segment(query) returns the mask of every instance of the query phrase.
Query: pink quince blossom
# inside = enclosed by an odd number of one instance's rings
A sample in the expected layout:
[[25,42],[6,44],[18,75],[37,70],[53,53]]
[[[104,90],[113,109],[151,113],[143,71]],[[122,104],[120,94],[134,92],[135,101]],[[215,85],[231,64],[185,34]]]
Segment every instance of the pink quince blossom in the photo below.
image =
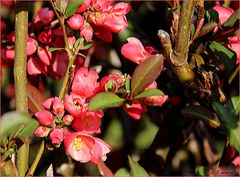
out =
[[84,20],[83,16],[82,16],[78,14],[73,14],[75,15],[71,16],[67,22],[69,26],[72,30],[80,30],[84,24]]
[[50,131],[50,128],[43,126],[39,126],[35,129],[34,134],[38,137],[47,137]]
[[103,117],[104,113],[102,111],[98,110],[94,112],[86,111],[88,112],[82,112],[79,116],[74,119],[72,126],[75,130],[81,132],[79,131],[86,133],[91,133],[89,134],[96,133],[100,133],[100,119]]
[[38,58],[34,56],[32,57],[30,57],[27,63],[27,71],[29,75],[35,75],[43,73],[46,73],[47,72],[47,68],[45,64]]
[[156,50],[152,50],[152,48],[151,47],[151,51],[149,47],[147,48],[148,50],[145,49],[140,40],[134,37],[129,37],[127,40],[128,42],[122,46],[121,51],[122,55],[126,58],[138,64],[139,64],[152,54],[148,52],[156,52]]
[[50,61],[52,60],[52,53],[48,51],[49,47],[47,46],[40,46],[37,51],[37,54],[39,58],[44,64],[49,65],[50,65]]
[[51,43],[53,39],[55,36],[54,31],[53,33],[52,29],[48,29],[48,30],[43,31],[38,34],[38,40],[43,43],[46,44],[47,44]]
[[63,128],[62,128],[58,126],[54,127],[50,133],[50,136],[49,136],[52,143],[53,144],[60,145],[61,143],[64,139],[66,135]]
[[53,104],[54,98],[49,98],[47,99],[42,103],[43,107],[49,110],[51,109]]
[[240,166],[240,155],[239,155],[232,161],[232,165],[233,164],[236,166]]
[[100,157],[101,159],[104,160],[106,159],[106,153],[110,152],[110,146],[105,143],[97,138],[93,137],[88,134],[83,133],[79,132],[74,132],[69,134],[68,134],[64,140],[64,144],[66,151],[66,153],[72,157],[75,160],[83,163],[88,162],[92,160],[95,164],[97,162]]
[[91,41],[93,36],[93,29],[90,25],[89,23],[85,22],[80,31],[80,36],[87,38],[87,40]]
[[117,91],[115,90],[119,88],[123,81],[121,77],[122,76],[120,76],[117,74],[111,74],[107,76],[105,76],[103,77],[100,82],[100,86],[101,90],[108,91],[109,91],[107,87],[109,87],[106,85],[111,84],[111,91],[114,91],[112,92]]
[[72,115],[76,117],[80,115],[85,109],[85,98],[79,96],[79,95],[72,93],[69,95],[66,94],[64,100],[64,105],[66,110]]
[[79,68],[75,75],[75,77],[72,84],[72,92],[81,96],[81,97],[90,98],[95,95],[95,93],[99,87],[99,83],[97,81],[98,77],[99,78],[98,74],[94,71],[88,71],[88,70],[85,66]]
[[46,110],[41,110],[43,111],[40,111],[36,113],[35,114],[36,117],[39,123],[43,126],[52,127],[54,124],[54,118],[53,114]]
[[30,37],[29,37],[27,41],[27,44],[26,49],[27,49],[26,53],[28,56],[33,54],[34,52],[35,54],[36,49],[37,51],[38,43],[37,42],[34,38]]
[[107,158],[106,154],[110,152],[111,151],[111,147],[102,140],[98,138],[94,138],[95,142],[96,142],[94,146],[93,147],[92,152],[93,152],[91,160],[91,162],[96,163],[98,163],[99,158],[103,161],[105,161]]
[[61,118],[64,114],[65,111],[63,102],[57,97],[55,97],[53,101],[53,104],[52,109],[54,114],[59,118]]
[[219,5],[217,5],[212,8],[217,11],[219,15],[219,19],[221,24],[222,24],[227,21],[227,20],[234,12],[234,10],[230,8],[221,6]]
[[145,107],[142,105],[138,103],[133,103],[130,105],[126,105],[124,106],[124,110],[126,111],[128,115],[134,119],[138,120],[140,119],[142,114],[146,113],[147,111],[146,107]]
[[40,21],[46,25],[48,25],[51,21],[52,23],[52,21],[54,17],[54,13],[51,9],[50,11],[49,8],[42,8],[42,9],[38,11],[35,17],[34,22],[35,23]]
[[[161,106],[165,103],[168,98],[168,96],[166,95],[162,95],[164,96],[150,96],[143,99],[143,103],[146,105],[151,106]],[[156,89],[157,87],[157,83],[155,80],[153,83],[148,86],[145,90],[152,89]]]

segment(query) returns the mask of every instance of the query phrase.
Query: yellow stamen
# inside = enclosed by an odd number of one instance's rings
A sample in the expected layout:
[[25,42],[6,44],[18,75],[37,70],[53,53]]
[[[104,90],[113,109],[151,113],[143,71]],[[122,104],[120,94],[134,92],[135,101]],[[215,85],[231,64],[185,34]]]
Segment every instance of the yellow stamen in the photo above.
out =
[[76,137],[73,142],[73,144],[75,147],[77,151],[81,150],[83,145],[82,140],[80,137]]

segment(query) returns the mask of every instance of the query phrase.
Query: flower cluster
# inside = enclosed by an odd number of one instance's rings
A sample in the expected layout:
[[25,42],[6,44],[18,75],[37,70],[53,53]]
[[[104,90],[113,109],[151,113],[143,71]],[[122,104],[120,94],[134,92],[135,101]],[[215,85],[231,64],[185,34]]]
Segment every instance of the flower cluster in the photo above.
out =
[[97,110],[93,112],[88,110],[88,103],[90,98],[94,96],[95,90],[99,90],[100,85],[97,81],[98,77],[97,73],[93,71],[88,71],[87,67],[81,67],[76,73],[75,77],[73,81],[71,89],[71,93],[65,95],[64,102],[57,97],[48,99],[43,102],[44,109],[36,113],[35,116],[39,123],[40,124],[35,131],[35,135],[39,137],[45,137],[50,140],[52,145],[58,148],[64,140],[64,145],[67,153],[74,159],[81,162],[86,162],[90,161],[96,163],[97,163],[99,158],[106,160],[106,155],[110,150],[110,146],[100,139],[91,135],[100,133],[100,121],[104,114],[101,110]]
[[[27,49],[26,53],[28,57],[27,66],[27,71],[29,75],[34,76],[41,74],[49,76],[54,79],[62,79],[64,76],[67,68],[68,58],[69,57],[65,49],[64,35],[61,28],[58,24],[54,22],[54,12],[48,8],[43,8],[38,11],[33,19],[29,24],[29,31],[27,43]],[[88,41],[92,41],[93,35],[94,34],[104,41],[108,42],[112,42],[112,33],[118,33],[122,31],[127,27],[128,23],[125,15],[130,11],[130,6],[128,3],[120,2],[112,5],[113,0],[102,1],[96,0],[85,0],[83,4],[79,6],[78,11],[67,19],[66,21],[71,30],[67,30],[67,37],[69,48],[73,49],[75,42],[77,41],[76,36],[84,37]],[[7,65],[13,61],[15,54],[14,48],[15,38],[15,33],[5,34],[6,28],[6,23],[1,19],[1,29],[2,33],[1,38],[1,62]],[[78,55],[74,64],[78,67],[83,66],[84,59],[82,56]],[[77,30],[79,31],[79,35],[75,35]],[[57,50],[52,51],[49,49],[57,49]],[[86,51],[88,48],[84,48]]]

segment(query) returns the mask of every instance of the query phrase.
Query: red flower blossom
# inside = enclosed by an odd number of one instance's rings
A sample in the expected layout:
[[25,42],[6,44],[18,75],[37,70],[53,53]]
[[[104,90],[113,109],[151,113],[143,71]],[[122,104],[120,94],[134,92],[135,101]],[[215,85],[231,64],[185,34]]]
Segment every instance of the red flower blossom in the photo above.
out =
[[132,118],[137,120],[141,118],[141,115],[147,112],[147,109],[142,105],[138,103],[133,103],[130,105],[126,105],[124,106],[124,110],[126,111],[128,115],[132,117]]
[[52,23],[52,21],[54,17],[54,13],[51,9],[50,11],[49,8],[42,8],[42,9],[38,11],[35,17],[34,22],[35,23],[39,21],[40,21],[46,25],[48,25],[51,21]]
[[124,44],[121,49],[121,52],[124,57],[138,64],[145,60],[147,57],[151,55],[151,53],[150,53],[145,49],[140,40],[134,37],[131,37],[127,39],[128,43]]
[[234,12],[234,10],[230,8],[221,6],[219,5],[217,5],[212,8],[217,11],[219,15],[219,19],[221,24],[222,24],[227,21],[227,20]]
[[97,73],[93,71],[87,71],[89,70],[85,67],[80,67],[77,72],[76,71],[75,77],[72,84],[72,92],[81,96],[82,97],[86,98],[90,98],[95,95],[96,90],[99,88],[99,84],[97,81],[98,77],[99,77]]
[[81,132],[79,131],[86,133],[91,133],[89,134],[96,133],[100,133],[100,120],[103,116],[104,115],[102,111],[98,110],[94,112],[86,111],[88,112],[82,112],[79,116],[74,119],[72,126],[75,130]]
[[85,98],[83,98],[76,94],[72,93],[69,95],[66,94],[64,100],[64,105],[66,110],[72,115],[76,117],[80,115],[85,109]]
[[66,153],[72,157],[75,160],[83,163],[91,161],[96,163],[100,157],[103,160],[107,159],[106,158],[106,153],[110,152],[110,147],[106,143],[102,141],[97,138],[91,136],[87,134],[79,132],[76,132],[68,134],[64,140],[64,144],[66,151]]

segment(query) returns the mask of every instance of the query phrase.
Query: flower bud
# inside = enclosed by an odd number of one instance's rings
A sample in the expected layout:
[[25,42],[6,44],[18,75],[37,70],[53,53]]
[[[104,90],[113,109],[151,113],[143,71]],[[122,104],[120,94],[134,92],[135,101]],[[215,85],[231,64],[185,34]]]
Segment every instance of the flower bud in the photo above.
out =
[[48,128],[43,126],[39,126],[35,129],[34,134],[38,137],[47,137],[50,131],[50,128]]
[[52,142],[52,144],[60,145],[64,138],[64,131],[61,127],[57,126],[50,132],[50,138]]
[[82,27],[84,23],[84,19],[81,15],[77,14],[74,14],[72,17],[71,16],[67,22],[69,26],[72,30],[80,30]]
[[42,110],[42,111],[37,112],[35,115],[40,124],[44,126],[51,127],[54,125],[54,118],[53,114],[46,110]]
[[27,56],[32,55],[34,52],[35,54],[35,52],[37,49],[38,45],[37,41],[33,38],[29,37],[27,41],[27,53],[26,51],[27,55]]
[[64,105],[62,101],[57,97],[55,97],[53,102],[53,106],[52,110],[53,108],[53,113],[59,118],[61,118],[64,114],[65,110],[64,109]]
[[75,118],[71,115],[65,115],[63,118],[63,122],[67,125],[71,125],[74,119]]

